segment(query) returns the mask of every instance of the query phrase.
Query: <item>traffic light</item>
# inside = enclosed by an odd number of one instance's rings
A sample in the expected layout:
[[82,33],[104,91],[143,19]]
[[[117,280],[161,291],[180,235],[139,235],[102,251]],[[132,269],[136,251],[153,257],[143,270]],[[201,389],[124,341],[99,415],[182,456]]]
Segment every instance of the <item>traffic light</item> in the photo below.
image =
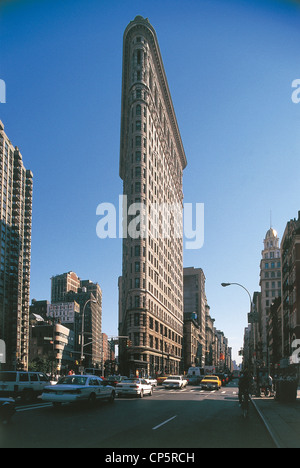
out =
[[126,343],[126,347],[128,348],[132,347],[132,341],[128,339]]

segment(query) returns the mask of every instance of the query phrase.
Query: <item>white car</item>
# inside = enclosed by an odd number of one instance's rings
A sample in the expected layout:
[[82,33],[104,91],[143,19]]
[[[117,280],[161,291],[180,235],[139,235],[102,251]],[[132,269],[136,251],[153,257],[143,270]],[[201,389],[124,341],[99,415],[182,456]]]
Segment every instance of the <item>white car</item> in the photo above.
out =
[[152,387],[157,387],[158,384],[156,379],[154,379],[150,377],[148,378],[143,379],[148,383],[152,385]]
[[50,384],[48,377],[44,373],[40,372],[12,371],[4,371],[0,373],[0,397],[11,397],[15,399],[19,397],[25,402],[29,402],[43,393],[44,388]]
[[177,375],[175,376],[169,376],[162,384],[164,388],[168,389],[172,388],[177,389],[181,389],[186,387],[188,383],[188,381],[182,376]]
[[58,385],[45,387],[42,396],[42,400],[46,402],[50,402],[55,406],[59,406],[63,403],[73,403],[87,401],[91,404],[93,404],[99,399],[104,399],[113,402],[115,398],[115,391],[114,387],[105,384],[105,382],[99,377],[91,375],[72,375],[61,378],[57,384]]
[[153,386],[144,379],[134,378],[132,379],[127,379],[116,385],[116,391],[118,396],[125,395],[131,395],[138,396],[142,398],[146,395],[150,395],[150,397],[153,393]]

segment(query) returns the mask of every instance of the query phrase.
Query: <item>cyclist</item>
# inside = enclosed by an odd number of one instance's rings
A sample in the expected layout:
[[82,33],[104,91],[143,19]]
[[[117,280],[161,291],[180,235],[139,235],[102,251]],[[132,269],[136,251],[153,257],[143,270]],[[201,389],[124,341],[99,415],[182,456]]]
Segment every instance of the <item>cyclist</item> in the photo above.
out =
[[239,382],[239,400],[240,406],[242,405],[243,401],[243,397],[245,397],[245,398],[248,403],[249,398],[249,394],[251,390],[252,379],[247,369],[241,374],[241,376]]

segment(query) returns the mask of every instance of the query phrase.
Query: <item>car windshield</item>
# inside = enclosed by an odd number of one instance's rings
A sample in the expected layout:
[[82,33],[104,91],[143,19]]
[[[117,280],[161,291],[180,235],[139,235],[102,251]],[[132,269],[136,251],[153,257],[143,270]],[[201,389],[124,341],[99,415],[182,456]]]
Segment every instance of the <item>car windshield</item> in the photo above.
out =
[[218,377],[207,377],[203,380],[213,380],[217,381],[218,379]]
[[87,377],[77,376],[66,376],[68,377],[63,377],[63,378],[59,380],[58,384],[61,385],[74,385],[85,386],[87,381]]
[[5,382],[15,382],[16,380],[16,372],[0,372],[0,381]]
[[181,379],[181,376],[170,376],[166,379],[169,380],[177,380]]

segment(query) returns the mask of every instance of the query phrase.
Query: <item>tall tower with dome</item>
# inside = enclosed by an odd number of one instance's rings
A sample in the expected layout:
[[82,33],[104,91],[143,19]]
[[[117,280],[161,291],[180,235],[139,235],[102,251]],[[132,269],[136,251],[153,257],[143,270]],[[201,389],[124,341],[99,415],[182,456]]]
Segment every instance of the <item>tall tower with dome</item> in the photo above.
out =
[[281,260],[279,239],[277,231],[271,227],[267,232],[264,241],[264,248],[262,252],[262,258],[260,268],[261,305],[261,310],[260,331],[262,347],[262,359],[266,367],[269,363],[268,342],[268,324],[269,310],[276,297],[281,297]]

